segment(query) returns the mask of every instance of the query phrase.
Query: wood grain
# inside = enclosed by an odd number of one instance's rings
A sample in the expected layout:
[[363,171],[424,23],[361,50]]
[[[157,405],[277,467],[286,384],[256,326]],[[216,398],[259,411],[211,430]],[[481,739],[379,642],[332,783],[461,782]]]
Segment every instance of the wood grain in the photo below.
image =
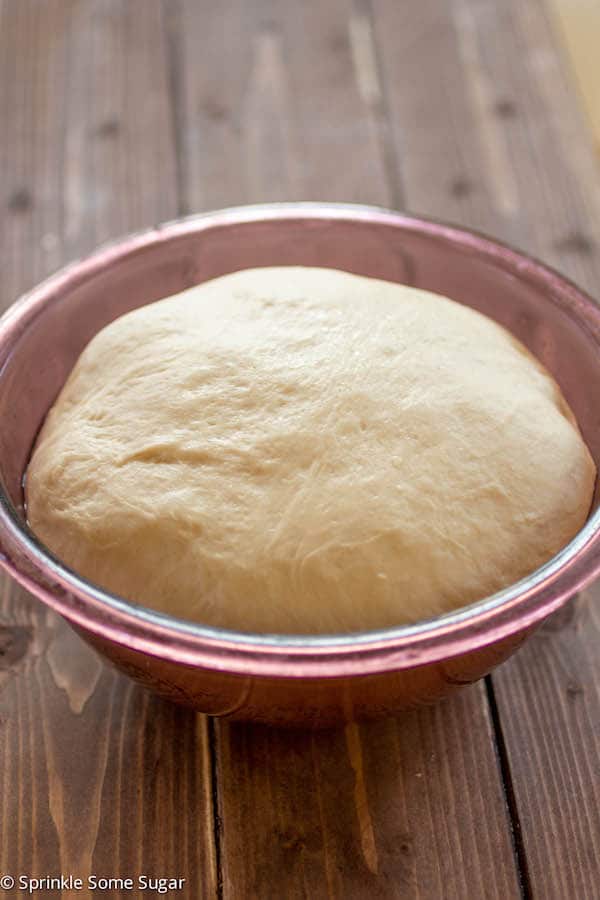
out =
[[[597,294],[600,274],[599,232],[600,212],[600,178],[591,140],[556,48],[542,2],[455,0],[449,7],[423,1],[413,19],[408,5],[377,3],[376,25],[384,75],[393,86],[404,84],[404,90],[389,90],[392,119],[404,139],[403,154],[398,157],[410,207],[484,229],[542,257]],[[597,613],[589,593],[575,610],[568,610],[556,621],[569,623],[563,628],[551,623],[491,678],[506,753],[505,776],[514,809],[525,888],[538,898],[595,897],[600,873],[598,802],[598,737],[600,730]],[[434,99],[441,71],[448,89],[444,104]],[[419,128],[410,128],[416,110],[427,110]],[[437,65],[432,69],[422,67],[422,60],[436,53]]]
[[[481,684],[436,710],[424,710],[403,720],[350,727],[344,732],[313,735],[215,723],[223,892],[225,898],[312,897],[514,897],[519,893],[509,825],[484,688]],[[184,137],[185,181],[189,209],[199,204],[221,205],[272,200],[320,198],[390,204],[400,202],[401,185],[390,165],[392,140],[368,4],[338,0],[317,4],[228,1],[217,9],[192,2],[180,3],[170,23],[181,66],[176,79],[182,90],[179,124]],[[195,52],[200,27],[207,52]]]
[[543,898],[597,898],[600,872],[600,653],[600,590],[597,586],[583,594],[545,624],[526,649],[494,674],[494,684],[504,737],[509,753],[510,766],[533,896]]
[[[134,876],[142,872],[158,876],[183,876],[189,886],[187,896],[208,897],[216,894],[209,748],[205,719],[156,700],[107,667],[55,616],[4,578],[0,611],[0,873]],[[0,112],[4,135],[0,145],[0,217],[1,301],[4,306],[59,264],[87,252],[107,238],[175,216],[178,209],[166,39],[161,5],[153,0],[68,0],[20,0],[0,6]]]
[[519,892],[507,828],[507,817],[487,710],[479,687],[473,687],[447,702],[394,719],[346,726],[346,730],[321,733],[288,732],[239,724],[221,725],[218,732],[219,785],[224,897],[273,898],[285,897],[386,898],[419,898],[518,897]]
[[[187,208],[193,210],[245,203],[302,199],[323,199],[383,203],[390,198],[380,137],[383,119],[377,90],[374,53],[363,13],[348,0],[329,0],[321,4],[279,3],[274,0],[231,0],[217,5],[180,0],[172,8],[180,70],[178,76],[182,98],[178,105]],[[203,53],[196,52],[201,34]]]

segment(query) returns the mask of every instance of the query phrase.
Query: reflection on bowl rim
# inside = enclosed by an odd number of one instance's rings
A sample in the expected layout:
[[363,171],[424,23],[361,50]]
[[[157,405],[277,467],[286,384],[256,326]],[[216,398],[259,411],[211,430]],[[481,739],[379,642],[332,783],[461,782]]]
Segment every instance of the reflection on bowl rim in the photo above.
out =
[[[124,600],[89,583],[55,558],[23,522],[0,486],[0,563],[25,587],[81,628],[136,650],[176,662],[231,673],[286,677],[343,677],[383,672],[436,662],[487,645],[539,622],[600,573],[600,507],[573,540],[546,564],[522,580],[493,595],[449,613],[414,624],[374,631],[339,635],[264,635],[225,630],[175,618]],[[358,221],[397,226],[446,241],[487,258],[514,275],[543,286],[548,299],[577,320],[600,345],[600,310],[590,296],[556,271],[533,258],[477,232],[421,217],[365,205],[303,202],[277,203],[230,208],[182,218],[106,244],[84,260],[71,263],[18,300],[0,319],[0,374],[13,340],[41,314],[47,297],[91,278],[120,259],[163,241],[208,229],[275,220],[305,219]]]

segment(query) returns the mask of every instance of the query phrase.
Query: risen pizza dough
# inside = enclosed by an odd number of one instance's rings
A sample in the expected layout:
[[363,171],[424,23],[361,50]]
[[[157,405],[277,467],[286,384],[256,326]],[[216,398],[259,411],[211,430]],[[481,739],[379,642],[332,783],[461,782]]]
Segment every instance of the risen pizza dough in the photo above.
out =
[[88,579],[124,597],[177,616],[244,631],[303,633],[370,629],[420,620],[477,600],[523,577],[553,556],[583,526],[590,504],[596,471],[572,415],[553,380],[519,343],[492,321],[452,301],[424,291],[326,269],[284,267],[237,272],[133,312],[108,325],[86,348],[44,425],[28,471],[28,514],[33,529],[55,554]]

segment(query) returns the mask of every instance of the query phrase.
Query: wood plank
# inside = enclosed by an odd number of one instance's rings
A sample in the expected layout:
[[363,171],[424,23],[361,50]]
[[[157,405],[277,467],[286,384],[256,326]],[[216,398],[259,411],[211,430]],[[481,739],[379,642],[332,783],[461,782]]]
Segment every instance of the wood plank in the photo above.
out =
[[[519,892],[509,826],[484,686],[479,685],[435,709],[425,709],[398,720],[349,726],[345,732],[310,734],[215,722],[223,889],[225,898],[314,897],[362,898],[367,897],[517,897]],[[333,0],[323,5],[229,0],[217,8],[185,0],[171,20],[173,42],[181,59],[179,121],[184,143],[184,181],[188,208],[311,197],[390,204],[401,200],[401,186],[390,166],[391,138],[367,3]]]
[[191,211],[236,204],[286,200],[330,199],[381,204],[389,201],[384,153],[378,136],[384,126],[370,37],[363,15],[348,2],[334,0],[324,4],[277,3],[273,0],[255,0],[251,3],[229,0],[216,6],[183,0],[172,19],[181,70],[177,80],[181,86],[180,117],[186,204]]
[[349,725],[345,729],[313,734],[255,727],[242,724],[221,724],[218,733],[219,785],[224,897],[273,898],[285,897],[386,898],[414,898],[519,897],[507,828],[507,821],[487,709],[479,687],[471,687],[452,700],[393,719]]
[[[390,92],[391,115],[404,142],[399,161],[410,207],[487,230],[542,257],[596,293],[600,274],[600,182],[592,144],[552,39],[542,3],[513,0],[499,5],[491,0],[455,0],[447,6],[425,0],[414,15],[408,5],[377,3],[377,31],[385,76],[396,88]],[[595,897],[600,873],[598,801],[598,736],[600,729],[598,623],[589,599],[559,618],[567,627],[550,624],[492,678],[506,750],[509,779],[512,783],[529,888],[536,898]],[[443,105],[435,101],[441,71],[450,86]],[[417,109],[426,112],[418,128],[411,127]],[[436,53],[437,65],[431,70],[421,63]],[[450,149],[446,156],[439,145]]]
[[531,882],[535,887],[534,896],[546,898],[597,898],[600,870],[600,652],[600,589],[597,584],[546,623],[525,650],[500,669],[494,677],[495,692],[507,747]]
[[[209,752],[205,719],[154,699],[106,666],[58,618],[5,579],[0,593],[0,767],[1,775],[0,872],[7,873],[130,876],[141,874],[185,876],[192,897],[216,895]],[[110,237],[175,216],[178,209],[168,85],[167,52],[161,6],[156,0],[46,0],[19,0],[0,7],[0,114],[4,132],[0,147],[0,217],[1,303],[5,306],[52,269]]]

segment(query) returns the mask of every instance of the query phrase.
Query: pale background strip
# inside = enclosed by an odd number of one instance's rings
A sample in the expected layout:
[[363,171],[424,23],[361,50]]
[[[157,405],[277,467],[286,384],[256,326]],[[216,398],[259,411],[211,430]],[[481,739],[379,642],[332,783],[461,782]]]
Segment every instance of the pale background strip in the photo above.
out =
[[592,130],[596,148],[600,153],[600,0],[546,0],[559,40],[565,48],[583,101],[584,108]]

